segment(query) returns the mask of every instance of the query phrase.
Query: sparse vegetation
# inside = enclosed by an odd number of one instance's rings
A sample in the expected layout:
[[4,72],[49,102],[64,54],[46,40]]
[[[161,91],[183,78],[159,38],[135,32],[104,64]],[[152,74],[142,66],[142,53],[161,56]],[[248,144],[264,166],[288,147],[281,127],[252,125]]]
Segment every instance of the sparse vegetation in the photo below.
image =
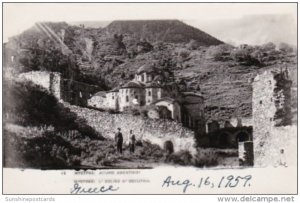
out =
[[[147,23],[142,21],[126,22],[118,21],[103,29],[87,28],[69,25],[65,23],[46,23],[53,31],[59,35],[61,30],[65,30],[63,42],[70,52],[65,53],[59,43],[46,35],[36,26],[13,38],[5,44],[4,67],[11,66],[18,72],[24,72],[34,70],[44,70],[61,72],[63,77],[99,86],[106,90],[111,89],[132,79],[137,69],[147,63],[155,63],[164,74],[163,82],[170,83],[168,91],[172,94],[172,88],[178,87],[185,91],[203,92],[206,105],[207,120],[217,118],[222,121],[233,115],[242,117],[251,115],[251,86],[249,82],[256,74],[268,69],[288,68],[294,81],[293,85],[297,88],[297,59],[294,48],[289,45],[283,43],[276,47],[272,42],[259,46],[244,45],[239,47],[235,47],[225,44],[201,31],[178,21],[151,21]],[[4,81],[3,110],[4,122],[15,126],[5,126],[4,135],[5,148],[3,152],[12,154],[5,162],[5,166],[20,167],[31,167],[40,168],[52,166],[59,168],[76,167],[112,167],[123,166],[131,162],[131,167],[136,167],[133,162],[137,160],[141,163],[163,163],[209,167],[218,165],[222,162],[217,157],[234,159],[237,155],[237,151],[208,149],[200,149],[194,158],[186,150],[175,153],[171,150],[163,150],[158,146],[138,139],[135,155],[130,155],[128,151],[122,156],[116,154],[115,143],[111,140],[103,140],[102,136],[58,101],[45,90],[29,82],[25,83]],[[147,109],[133,109],[130,113],[134,115],[147,115]],[[294,109],[297,109],[296,93],[293,98]],[[11,56],[15,56],[15,63],[9,62]],[[119,112],[109,109],[108,113],[115,114]],[[177,82],[171,83],[174,78]]]

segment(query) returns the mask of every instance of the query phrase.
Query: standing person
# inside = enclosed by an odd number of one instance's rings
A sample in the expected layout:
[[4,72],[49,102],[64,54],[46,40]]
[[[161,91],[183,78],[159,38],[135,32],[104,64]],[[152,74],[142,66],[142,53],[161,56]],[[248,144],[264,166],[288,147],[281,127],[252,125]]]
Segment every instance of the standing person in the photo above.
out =
[[121,153],[122,154],[123,137],[122,132],[121,134],[121,130],[122,129],[118,128],[118,131],[115,136],[115,139],[117,147],[117,152]]
[[130,130],[130,134],[129,138],[130,140],[129,141],[130,153],[134,153],[135,149],[135,144],[136,140],[135,135],[134,135],[132,130]]

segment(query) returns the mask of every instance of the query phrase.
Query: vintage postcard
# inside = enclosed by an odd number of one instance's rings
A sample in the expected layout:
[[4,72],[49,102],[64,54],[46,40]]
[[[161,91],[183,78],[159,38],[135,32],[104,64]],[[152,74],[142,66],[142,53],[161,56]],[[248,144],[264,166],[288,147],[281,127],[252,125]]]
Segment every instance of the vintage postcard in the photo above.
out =
[[2,80],[3,110],[2,148],[3,170],[3,194],[184,194],[297,194],[297,141],[298,91],[297,3],[3,3],[3,49]]

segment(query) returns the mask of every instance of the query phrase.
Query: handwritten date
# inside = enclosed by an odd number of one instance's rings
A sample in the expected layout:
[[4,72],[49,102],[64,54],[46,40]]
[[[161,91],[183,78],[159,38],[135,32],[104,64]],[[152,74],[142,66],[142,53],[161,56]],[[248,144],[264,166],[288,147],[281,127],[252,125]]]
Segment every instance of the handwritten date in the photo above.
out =
[[198,181],[198,182],[194,181],[193,183],[190,179],[180,180],[172,179],[172,176],[168,176],[163,182],[162,187],[182,187],[183,194],[184,192],[185,194],[189,187],[201,188],[205,187],[214,188],[224,188],[245,187],[250,187],[250,180],[252,179],[252,175],[240,176],[228,175],[230,176],[223,176],[219,179],[215,180],[208,176],[203,178],[202,176]]

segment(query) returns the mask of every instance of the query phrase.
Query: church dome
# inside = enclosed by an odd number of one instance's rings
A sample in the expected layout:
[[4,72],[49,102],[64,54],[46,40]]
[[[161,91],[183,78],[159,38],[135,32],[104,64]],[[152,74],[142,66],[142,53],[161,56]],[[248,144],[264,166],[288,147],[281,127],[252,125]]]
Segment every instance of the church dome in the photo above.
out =
[[156,72],[156,70],[154,66],[155,65],[149,64],[144,64],[144,65],[140,67],[137,71],[137,74],[141,74],[145,72],[147,73]]
[[121,87],[124,88],[142,88],[143,86],[143,84],[139,82],[135,81],[130,81],[123,86]]

